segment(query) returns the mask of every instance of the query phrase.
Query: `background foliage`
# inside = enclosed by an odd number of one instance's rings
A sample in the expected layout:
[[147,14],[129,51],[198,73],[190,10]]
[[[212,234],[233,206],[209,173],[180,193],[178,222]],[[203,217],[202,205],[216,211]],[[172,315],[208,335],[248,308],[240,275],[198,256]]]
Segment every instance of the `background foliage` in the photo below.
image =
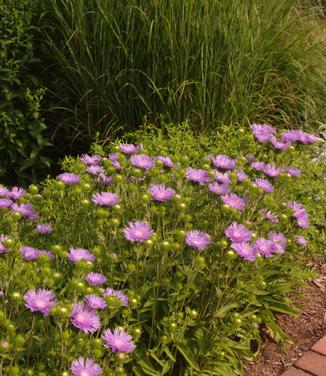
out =
[[34,72],[40,61],[34,53],[34,39],[35,27],[33,17],[36,11],[35,6],[35,1],[25,0],[20,1],[12,0],[0,1],[0,174],[5,176],[6,181],[38,181],[37,175],[49,168],[49,140],[41,110],[45,90],[39,82],[39,72]]

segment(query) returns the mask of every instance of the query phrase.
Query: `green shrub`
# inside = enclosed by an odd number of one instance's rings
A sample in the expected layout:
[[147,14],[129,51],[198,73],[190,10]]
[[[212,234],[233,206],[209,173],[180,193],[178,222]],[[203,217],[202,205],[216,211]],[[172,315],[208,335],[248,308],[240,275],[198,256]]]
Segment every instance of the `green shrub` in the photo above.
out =
[[49,63],[45,73],[53,95],[53,104],[52,108],[57,135],[71,143],[77,137],[80,144],[94,139],[95,133],[99,130],[103,139],[109,139],[120,129],[136,129],[146,115],[154,121],[161,113],[166,121],[180,122],[189,118],[197,129],[216,129],[220,124],[256,122],[269,122],[282,125],[300,124],[324,116],[325,56],[325,44],[315,38],[315,26],[297,0],[280,1],[239,0],[235,1],[209,0],[173,0],[161,1],[134,0],[126,2],[114,1],[51,0],[44,3],[43,34],[46,42],[45,55]]
[[[0,242],[0,369],[6,375],[18,375],[24,372],[50,375],[67,374],[70,366],[73,376],[81,375],[74,368],[85,361],[78,357],[91,358],[104,369],[104,375],[157,375],[229,376],[242,373],[241,358],[251,358],[260,347],[259,326],[263,323],[277,342],[287,338],[275,322],[273,311],[296,315],[299,307],[288,295],[298,295],[296,288],[314,274],[305,267],[307,249],[296,236],[304,236],[310,241],[310,229],[299,219],[307,220],[307,214],[301,204],[288,204],[289,192],[302,177],[292,177],[283,170],[291,166],[302,147],[292,147],[286,152],[276,152],[267,144],[257,144],[251,134],[244,130],[236,132],[230,127],[200,152],[187,128],[171,130],[172,138],[156,138],[156,144],[146,135],[147,143],[128,154],[126,148],[133,149],[132,145],[112,145],[109,152],[98,145],[92,147],[93,156],[85,155],[78,159],[66,157],[62,167],[69,173],[60,174],[57,179],[48,179],[39,187],[32,185],[28,192],[0,187],[1,202]],[[226,172],[228,189],[245,200],[245,209],[225,201],[226,197],[213,193],[208,183],[220,178],[217,170]],[[246,226],[247,253],[242,253],[224,230],[236,221]],[[136,348],[122,346],[121,341],[109,342],[102,332],[108,328],[129,333],[128,341],[136,342]],[[88,304],[87,312],[77,313],[78,309],[85,311],[85,306],[72,306],[88,299],[84,294],[96,294],[106,309],[97,310]],[[265,173],[258,171],[247,154],[254,154],[259,161],[276,163],[277,177],[271,178],[273,166],[266,166]],[[146,157],[155,146],[161,154],[173,149],[176,154],[170,154],[174,166],[163,160]],[[164,184],[174,190],[165,199],[153,193],[152,184]],[[275,189],[268,194],[254,182],[259,176],[267,178]],[[212,158],[211,153],[229,154],[231,165],[222,167]],[[152,230],[130,232],[131,221],[145,221]],[[101,284],[90,283],[88,274],[96,271],[107,277]],[[278,215],[279,221],[266,221],[265,207]],[[269,247],[257,249],[261,237]],[[238,174],[242,169],[249,175],[243,181]],[[196,230],[201,231],[201,241],[193,237]],[[107,203],[98,199],[108,191]],[[193,159],[187,142],[197,154]],[[36,297],[34,289],[44,289],[51,292],[38,291]],[[190,168],[205,169],[196,172]]]
[[41,103],[44,95],[45,89],[40,86],[37,73],[33,74],[39,60],[35,56],[33,50],[34,39],[33,41],[34,25],[32,20],[35,2],[30,0],[18,1],[12,0],[8,1],[0,0],[0,7],[0,131],[0,174],[10,181],[17,181],[21,183],[38,179],[36,175],[49,166],[49,160],[46,156],[49,144],[46,133],[46,127],[40,111]]

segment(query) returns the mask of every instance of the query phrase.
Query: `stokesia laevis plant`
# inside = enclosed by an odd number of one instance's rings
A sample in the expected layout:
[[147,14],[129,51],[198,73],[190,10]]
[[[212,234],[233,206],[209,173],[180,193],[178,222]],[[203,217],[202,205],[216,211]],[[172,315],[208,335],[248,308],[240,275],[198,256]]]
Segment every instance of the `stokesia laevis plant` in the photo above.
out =
[[[250,147],[244,146],[242,152],[227,155],[226,150],[212,150],[194,163],[189,163],[187,158],[164,154],[150,155],[145,145],[126,144],[114,145],[111,150],[101,150],[64,161],[64,170],[56,179],[47,179],[41,187],[32,187],[26,192],[18,188],[0,187],[0,268],[0,369],[7,375],[24,371],[49,374],[95,375],[194,374],[231,375],[242,370],[237,358],[251,353],[250,344],[252,340],[259,341],[259,325],[262,321],[279,338],[282,334],[273,320],[272,311],[294,313],[293,307],[287,296],[300,281],[296,255],[309,249],[309,214],[302,204],[287,195],[287,187],[302,175],[291,158],[295,143],[306,144],[316,140],[313,136],[300,132],[285,132],[278,134],[271,126],[254,124],[252,129],[259,142],[255,147],[251,135]],[[274,146],[275,140],[291,145],[284,150]]]

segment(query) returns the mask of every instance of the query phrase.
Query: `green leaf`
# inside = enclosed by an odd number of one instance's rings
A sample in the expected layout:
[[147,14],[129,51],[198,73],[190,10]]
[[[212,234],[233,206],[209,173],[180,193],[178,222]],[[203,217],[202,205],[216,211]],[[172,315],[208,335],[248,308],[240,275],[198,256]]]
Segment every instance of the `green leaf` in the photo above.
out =
[[191,367],[197,371],[200,371],[198,364],[197,364],[195,356],[193,352],[190,347],[182,344],[179,344],[175,346],[178,350],[183,356],[187,361]]

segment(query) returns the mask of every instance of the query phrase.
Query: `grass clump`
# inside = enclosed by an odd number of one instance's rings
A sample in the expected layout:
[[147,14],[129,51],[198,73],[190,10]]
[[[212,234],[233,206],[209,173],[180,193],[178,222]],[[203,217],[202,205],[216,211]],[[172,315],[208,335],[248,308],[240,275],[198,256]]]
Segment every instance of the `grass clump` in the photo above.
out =
[[255,122],[268,122],[283,125],[300,124],[324,117],[323,110],[325,99],[325,43],[314,36],[316,29],[307,8],[301,6],[298,0],[280,1],[237,0],[232,2],[217,0],[177,0],[159,1],[131,0],[127,4],[117,1],[50,0],[44,3],[43,30],[46,86],[52,91],[52,105],[55,133],[66,144],[72,144],[78,137],[78,145],[89,144],[98,130],[104,140],[122,130],[136,129],[146,115],[154,122],[161,115],[168,121],[180,122],[188,118],[197,129],[217,129],[221,124]]

